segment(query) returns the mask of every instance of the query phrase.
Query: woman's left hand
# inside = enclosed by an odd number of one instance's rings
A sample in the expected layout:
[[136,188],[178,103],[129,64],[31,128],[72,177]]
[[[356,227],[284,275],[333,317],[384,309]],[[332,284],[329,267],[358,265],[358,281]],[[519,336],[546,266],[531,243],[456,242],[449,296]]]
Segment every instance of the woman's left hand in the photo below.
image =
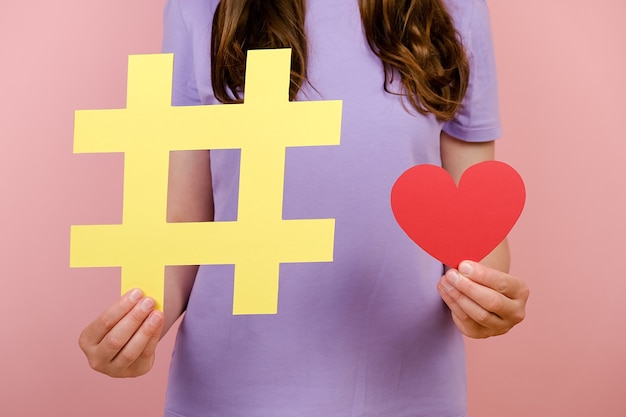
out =
[[448,270],[438,283],[438,290],[445,303],[449,306],[455,323],[463,334],[472,338],[484,338],[504,334],[525,318],[525,306],[530,293],[527,286],[521,279],[506,273],[475,262],[463,261],[459,266],[459,270],[453,269]]

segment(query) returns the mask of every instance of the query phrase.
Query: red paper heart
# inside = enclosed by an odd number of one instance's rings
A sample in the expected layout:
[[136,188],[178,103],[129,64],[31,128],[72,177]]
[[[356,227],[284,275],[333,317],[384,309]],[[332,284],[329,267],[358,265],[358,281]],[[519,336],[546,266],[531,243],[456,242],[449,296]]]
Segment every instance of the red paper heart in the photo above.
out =
[[525,201],[525,187],[520,175],[509,165],[496,161],[485,161],[472,166],[464,172],[457,187],[452,178],[444,169],[433,165],[418,165],[404,172],[396,181],[391,191],[391,203],[394,216],[401,227],[413,241],[428,253],[445,264],[456,268],[462,260],[480,261],[504,240],[521,214]]

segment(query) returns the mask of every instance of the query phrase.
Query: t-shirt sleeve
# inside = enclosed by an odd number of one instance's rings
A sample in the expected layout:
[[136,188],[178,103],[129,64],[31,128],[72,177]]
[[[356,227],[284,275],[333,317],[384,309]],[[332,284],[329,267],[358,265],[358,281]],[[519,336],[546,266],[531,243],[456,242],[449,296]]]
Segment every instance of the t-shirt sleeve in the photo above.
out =
[[195,76],[193,44],[190,29],[185,21],[179,0],[168,0],[164,9],[163,24],[163,34],[162,53],[174,53],[174,67],[172,101],[172,105],[197,105],[201,103]]
[[492,36],[490,25],[489,11],[485,0],[476,0],[471,2],[473,6],[465,15],[455,20],[463,44],[466,50],[470,65],[470,75],[468,88],[462,106],[453,119],[444,124],[443,130],[451,136],[465,141],[476,142],[491,141],[501,136],[501,124],[499,112],[496,69]]

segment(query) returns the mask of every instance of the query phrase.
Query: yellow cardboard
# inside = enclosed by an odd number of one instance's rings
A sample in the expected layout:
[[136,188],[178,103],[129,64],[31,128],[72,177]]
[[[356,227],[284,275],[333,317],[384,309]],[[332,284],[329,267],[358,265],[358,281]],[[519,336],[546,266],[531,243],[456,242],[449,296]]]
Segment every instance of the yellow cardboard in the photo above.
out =
[[[173,54],[165,54],[129,56],[127,109],[75,111],[74,153],[124,152],[124,203],[122,225],[80,225],[71,227],[70,265],[74,267],[121,266],[121,292],[137,287],[156,300],[157,308],[162,310],[164,293],[164,269],[165,265],[235,264],[233,314],[276,314],[278,302],[279,264],[293,262],[328,262],[333,260],[334,219],[282,220],[285,155],[287,147],[339,145],[342,103],[338,101],[289,102],[290,49],[248,51],[244,104],[173,107],[171,102]],[[242,149],[237,222],[166,223],[166,210],[169,152],[178,150],[237,149]]]

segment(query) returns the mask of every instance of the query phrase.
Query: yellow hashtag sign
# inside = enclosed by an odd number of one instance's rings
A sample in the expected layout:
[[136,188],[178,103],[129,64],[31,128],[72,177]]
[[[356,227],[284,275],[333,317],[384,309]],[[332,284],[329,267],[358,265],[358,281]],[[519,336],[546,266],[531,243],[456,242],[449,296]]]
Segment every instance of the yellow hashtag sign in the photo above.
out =
[[[121,266],[122,293],[137,286],[156,300],[158,308],[162,310],[164,291],[164,269],[165,265],[235,264],[233,314],[273,314],[277,312],[280,263],[333,261],[334,219],[282,220],[282,212],[286,147],[339,145],[341,121],[341,101],[290,102],[288,98],[290,75],[290,49],[249,51],[247,61],[245,99],[243,104],[171,107],[173,54],[129,56],[127,109],[77,111],[75,115],[74,153],[124,152],[124,203],[122,224],[71,226],[70,265],[74,267],[101,266]],[[235,149],[241,149],[241,162],[237,221],[180,223],[166,223],[166,211],[169,153],[178,150]]]

